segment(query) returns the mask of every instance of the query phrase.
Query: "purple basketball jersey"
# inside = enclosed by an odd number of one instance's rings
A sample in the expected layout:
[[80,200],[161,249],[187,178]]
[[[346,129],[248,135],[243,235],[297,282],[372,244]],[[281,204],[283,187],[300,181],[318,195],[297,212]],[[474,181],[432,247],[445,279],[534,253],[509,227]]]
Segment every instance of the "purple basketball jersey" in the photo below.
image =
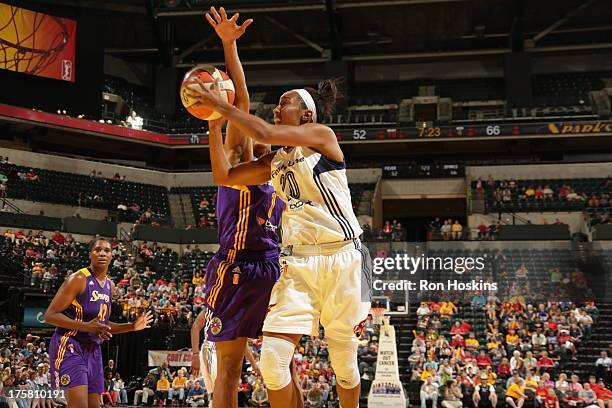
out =
[[[85,274],[87,281],[85,289],[62,314],[72,319],[86,322],[96,318],[102,323],[107,323],[111,312],[111,302],[112,296],[111,287],[111,283],[107,278],[103,285],[95,278],[87,268],[79,269],[79,272]],[[100,344],[104,341],[94,334],[86,332],[65,329],[57,327],[56,334],[60,337],[71,337],[83,344]]]
[[272,185],[268,184],[250,186],[218,186],[217,203],[218,237],[221,250],[249,251],[248,252],[278,250],[279,234],[278,230],[284,205],[277,196]]

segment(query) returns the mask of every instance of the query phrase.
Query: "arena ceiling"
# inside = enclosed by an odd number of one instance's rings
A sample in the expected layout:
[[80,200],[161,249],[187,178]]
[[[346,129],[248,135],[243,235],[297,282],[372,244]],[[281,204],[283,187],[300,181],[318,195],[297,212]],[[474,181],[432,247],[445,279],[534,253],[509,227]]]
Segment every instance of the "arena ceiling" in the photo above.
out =
[[510,49],[513,26],[519,34],[521,26],[526,48],[537,52],[578,52],[612,48],[612,10],[609,0],[312,0],[263,1],[247,0],[222,2],[205,0],[37,0],[41,3],[81,7],[82,11],[102,20],[106,53],[132,61],[161,62],[190,66],[195,62],[222,61],[222,52],[208,24],[203,21],[202,14],[209,6],[223,4],[229,11],[241,13],[242,18],[254,18],[255,22],[240,42],[242,57],[247,64],[260,65],[321,63],[332,59],[358,62],[448,58],[503,54]]

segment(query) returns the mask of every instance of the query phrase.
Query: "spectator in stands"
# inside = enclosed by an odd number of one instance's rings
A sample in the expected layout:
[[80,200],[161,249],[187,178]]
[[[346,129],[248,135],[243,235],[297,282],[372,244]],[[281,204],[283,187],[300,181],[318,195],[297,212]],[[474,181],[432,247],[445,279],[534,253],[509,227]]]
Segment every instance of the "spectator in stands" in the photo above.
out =
[[440,233],[440,229],[442,225],[441,220],[440,222],[440,217],[436,217],[434,220],[429,223],[428,227],[429,231],[433,234],[437,234]]
[[462,237],[463,227],[459,222],[458,220],[455,220],[451,227],[452,237],[455,240],[460,240]]
[[206,406],[206,391],[202,387],[199,381],[195,380],[192,387],[189,389],[188,394],[186,401],[189,405],[193,407],[202,406]]
[[493,366],[493,362],[489,356],[487,356],[485,350],[480,350],[478,357],[476,358],[477,362],[477,365],[479,369],[484,369],[489,366]]
[[128,401],[127,396],[127,392],[125,388],[125,384],[121,378],[119,373],[116,373],[113,382],[113,391],[116,393],[117,397],[117,402],[124,405],[127,405]]
[[110,372],[106,374],[104,385],[104,392],[101,393],[100,397],[103,403],[106,399],[111,406],[115,406],[117,402],[118,395],[114,388],[114,378]]
[[477,228],[478,232],[478,239],[481,240],[485,240],[489,238],[489,229],[485,223],[484,222],[484,221],[480,223]]
[[595,376],[591,375],[589,378],[589,383],[590,387],[595,393],[597,397],[598,403],[600,407],[603,406],[606,408],[612,408],[612,391],[605,387],[602,381],[598,382]]
[[172,386],[169,391],[168,396],[168,400],[172,400],[176,397],[178,397],[179,405],[184,401],[185,397],[185,391],[187,380],[182,370],[179,370],[176,377],[172,380]]
[[382,230],[384,239],[389,240],[391,240],[393,229],[393,227],[390,221],[388,220],[386,220]]
[[437,408],[437,402],[439,393],[438,388],[438,384],[433,382],[433,377],[429,376],[425,381],[420,388],[420,392],[421,408],[427,408],[427,400],[432,401],[432,408]]
[[595,408],[600,407],[604,404],[599,404],[596,393],[590,388],[590,383],[587,382],[583,384],[583,390],[579,394],[579,396],[582,400],[585,408]]
[[479,379],[479,383],[475,386],[473,391],[472,398],[473,403],[476,408],[495,408],[497,404],[497,395],[495,389],[493,385],[488,384],[488,376],[481,374]]
[[307,402],[313,407],[321,407],[321,406],[323,402],[323,395],[321,391],[318,387],[317,384],[312,384],[312,385],[309,391],[307,392],[306,397]]
[[543,198],[549,200],[551,200],[554,196],[554,191],[547,185],[546,184],[542,190]]
[[604,378],[608,383],[611,377],[610,373],[612,368],[612,359],[608,355],[607,351],[601,351],[600,356],[595,362],[596,374],[598,378]]
[[451,238],[451,221],[446,219],[440,229],[442,236],[443,240],[450,240]]
[[463,404],[462,403],[463,394],[461,392],[459,388],[454,380],[451,380],[446,383],[444,394],[444,398],[441,404],[443,408],[461,408]]
[[397,242],[403,241],[402,240],[404,236],[404,231],[401,225],[401,223],[397,222],[394,226],[392,233],[392,241]]
[[549,357],[549,355],[547,351],[543,351],[542,350],[540,359],[538,360],[537,365],[540,369],[545,371],[548,372],[555,368],[555,364],[553,360],[553,359]]
[[515,277],[522,282],[526,281],[528,277],[528,270],[525,265],[524,263],[521,263],[519,267],[515,273]]
[[134,396],[134,405],[139,405],[140,402],[143,405],[148,405],[148,399],[154,395],[155,395],[155,378],[152,373],[148,373],[141,385],[143,387],[140,389],[135,391]]
[[543,333],[541,327],[538,327],[534,333],[532,335],[531,340],[534,351],[540,351],[546,347],[547,342],[546,337]]
[[524,380],[520,377],[511,384],[508,388],[506,392],[506,402],[510,407],[515,408],[521,408],[527,398],[527,397],[524,393],[525,389],[524,384]]
[[165,404],[165,402],[168,398],[168,394],[170,389],[170,383],[167,378],[165,373],[162,372],[159,379],[156,384],[156,394],[160,404]]

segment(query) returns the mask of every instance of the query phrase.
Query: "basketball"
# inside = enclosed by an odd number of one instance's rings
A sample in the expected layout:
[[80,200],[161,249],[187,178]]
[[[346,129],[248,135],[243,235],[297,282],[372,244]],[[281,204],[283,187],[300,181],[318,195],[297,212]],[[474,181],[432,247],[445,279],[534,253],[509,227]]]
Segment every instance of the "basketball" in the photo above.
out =
[[235,98],[235,90],[233,82],[226,73],[210,65],[199,65],[187,72],[183,79],[180,90],[181,100],[183,105],[192,116],[204,120],[215,120],[221,117],[219,113],[210,108],[201,105],[197,105],[197,100],[189,97],[186,92],[189,89],[197,89],[201,86],[195,79],[199,79],[208,86],[212,86],[217,79],[222,97],[232,105]]

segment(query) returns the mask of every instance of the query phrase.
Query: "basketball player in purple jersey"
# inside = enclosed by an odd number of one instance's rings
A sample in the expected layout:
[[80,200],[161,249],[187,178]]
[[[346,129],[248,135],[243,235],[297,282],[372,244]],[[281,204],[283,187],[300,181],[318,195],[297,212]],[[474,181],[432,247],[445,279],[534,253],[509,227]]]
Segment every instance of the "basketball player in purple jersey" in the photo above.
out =
[[103,341],[111,338],[113,334],[142,330],[149,327],[152,320],[150,312],[143,313],[134,323],[114,323],[108,320],[111,310],[111,303],[114,285],[107,276],[111,258],[111,243],[105,239],[101,238],[91,242],[89,248],[90,266],[81,269],[69,276],[59,289],[45,313],[45,322],[57,326],[50,343],[51,387],[62,388],[66,391],[67,404],[71,408],[100,408],[100,393],[104,392],[104,375],[100,345]]
[[[267,312],[271,290],[280,275],[278,232],[283,206],[270,183],[255,185],[224,185],[216,176],[217,163],[212,161],[213,176],[218,187],[217,200],[218,237],[220,249],[208,265],[206,279],[206,310],[197,317],[192,335],[193,351],[192,372],[197,373],[200,367],[199,357],[196,352],[200,326],[204,325],[206,342],[214,342],[217,364],[213,388],[214,392],[213,407],[218,408],[237,407],[237,391],[248,338],[256,338],[262,334],[263,321]],[[222,41],[228,70],[236,89],[235,105],[244,112],[249,112],[249,100],[245,77],[238,55],[236,42],[253,20],[247,20],[241,25],[237,24],[237,14],[229,19],[223,7],[217,11],[213,6],[206,18]],[[254,160],[253,151],[270,152],[269,146],[253,146],[251,139],[245,138],[230,122],[224,146],[211,146],[211,151],[216,148],[222,148],[234,165]],[[194,337],[194,331],[198,331],[198,337]]]

